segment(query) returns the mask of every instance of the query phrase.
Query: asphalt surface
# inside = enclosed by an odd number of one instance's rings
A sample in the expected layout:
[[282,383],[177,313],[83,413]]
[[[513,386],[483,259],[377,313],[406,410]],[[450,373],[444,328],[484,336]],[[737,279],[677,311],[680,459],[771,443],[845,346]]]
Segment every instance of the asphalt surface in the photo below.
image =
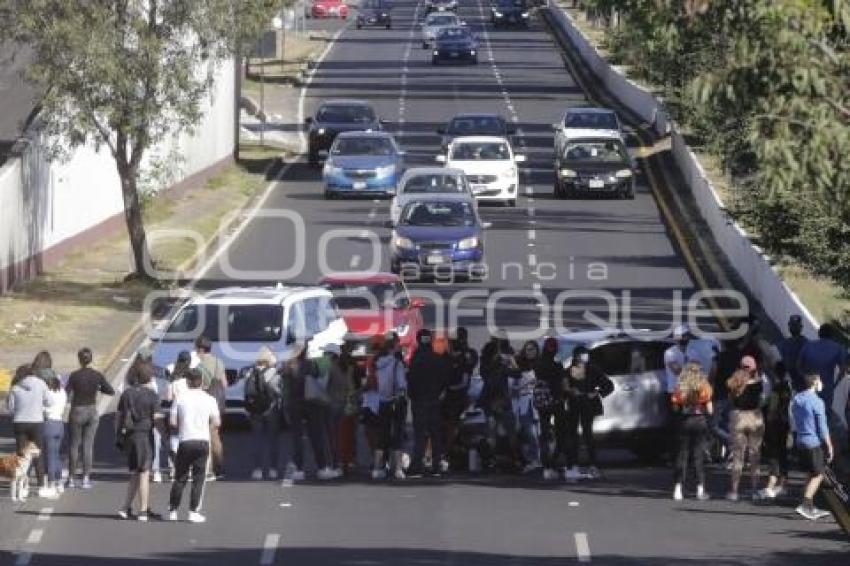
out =
[[[238,427],[226,433],[227,480],[210,485],[204,498],[208,524],[126,523],[113,519],[124,491],[125,470],[112,445],[111,416],[105,416],[98,440],[96,489],[68,492],[58,502],[33,499],[21,506],[0,505],[0,563],[28,565],[172,564],[405,565],[551,565],[584,562],[621,565],[716,564],[847,564],[849,545],[833,522],[808,523],[795,517],[791,500],[763,506],[747,503],[672,501],[670,470],[643,466],[621,453],[604,452],[604,479],[573,485],[543,482],[532,478],[451,476],[441,480],[414,480],[376,485],[360,478],[347,483],[282,485],[278,482],[250,482],[249,434]],[[631,292],[633,325],[657,328],[669,326],[673,293],[691,296],[695,287],[643,178],[635,201],[552,199],[551,127],[567,105],[584,102],[584,95],[565,69],[554,43],[536,19],[529,30],[493,30],[484,25],[485,6],[473,0],[461,0],[461,14],[482,37],[480,65],[433,68],[412,22],[422,9],[410,1],[396,3],[394,30],[345,30],[318,69],[304,101],[307,114],[325,97],[352,97],[370,99],[416,164],[432,164],[438,142],[434,129],[457,111],[497,111],[516,121],[521,131],[516,147],[530,158],[524,169],[523,195],[516,209],[483,208],[484,219],[494,224],[486,236],[487,259],[496,273],[483,283],[450,285],[416,284],[414,290],[446,297],[461,291],[511,291],[514,298],[497,303],[494,323],[514,329],[541,327],[541,306],[563,290],[610,290],[619,306],[624,292]],[[296,234],[287,218],[257,218],[250,222],[226,254],[230,262],[214,264],[201,286],[284,281],[313,284],[322,273],[320,257],[334,270],[367,269],[373,261],[387,269],[387,201],[323,201],[318,171],[296,162],[285,169],[261,210],[298,212],[305,228],[303,266],[292,274],[279,274],[296,264]],[[604,300],[581,298],[566,308],[567,326],[588,327],[585,312],[604,313]],[[471,328],[473,343],[480,343],[488,332],[480,314],[459,319]],[[713,469],[709,489],[720,500],[727,484],[725,471]],[[323,234],[333,229],[345,230],[321,255],[316,252]],[[605,263],[608,277],[598,281],[586,276],[590,262]],[[154,507],[164,511],[168,486],[154,488]],[[559,276],[552,281],[540,277],[539,265],[552,262]],[[428,309],[427,320],[437,325],[442,307]],[[487,296],[464,300],[463,308],[479,307]],[[232,268],[262,273],[234,273]],[[505,263],[509,277],[500,276]]]

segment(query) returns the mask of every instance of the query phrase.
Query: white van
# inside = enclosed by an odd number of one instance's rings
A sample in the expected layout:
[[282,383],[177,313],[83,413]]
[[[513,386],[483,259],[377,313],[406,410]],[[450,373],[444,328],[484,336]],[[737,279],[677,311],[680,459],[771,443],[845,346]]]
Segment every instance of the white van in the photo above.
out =
[[330,291],[319,287],[289,287],[280,286],[259,288],[225,288],[209,292],[186,303],[162,329],[153,333],[154,363],[162,367],[173,364],[181,350],[193,351],[195,338],[203,334],[213,342],[213,353],[225,363],[228,381],[226,391],[226,413],[244,415],[244,380],[241,370],[253,364],[261,347],[267,345],[281,362],[290,358],[296,342],[307,342],[310,356],[319,355],[322,347],[330,343],[342,344],[348,330]]

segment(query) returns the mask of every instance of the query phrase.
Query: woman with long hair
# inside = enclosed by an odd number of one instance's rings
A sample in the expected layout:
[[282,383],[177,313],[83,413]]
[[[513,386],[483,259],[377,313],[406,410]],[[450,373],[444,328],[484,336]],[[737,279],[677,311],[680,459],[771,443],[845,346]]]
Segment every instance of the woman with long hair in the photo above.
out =
[[680,375],[679,382],[671,397],[671,404],[678,417],[677,437],[678,443],[678,451],[675,474],[674,500],[683,500],[683,489],[689,464],[693,464],[697,480],[696,498],[700,500],[708,500],[709,496],[705,489],[705,469],[704,465],[705,445],[709,430],[708,421],[713,411],[712,398],[713,390],[699,364],[687,363]]
[[753,497],[757,498],[760,470],[760,457],[765,428],[763,416],[761,409],[763,403],[764,385],[756,370],[756,362],[751,356],[745,356],[741,362],[741,368],[732,375],[727,382],[732,411],[730,416],[733,450],[733,464],[730,489],[727,495],[728,500],[737,501],[739,497],[738,492],[745,461],[749,453],[751,475],[751,485]]
[[524,466],[523,473],[530,473],[542,468],[540,456],[539,435],[539,416],[534,403],[534,391],[536,383],[536,376],[535,371],[540,355],[540,350],[536,341],[530,340],[523,345],[522,350],[516,355],[516,364],[519,370],[519,374],[511,379],[512,408],[518,437],[518,442]]
[[47,380],[49,405],[45,410],[44,439],[47,485],[58,493],[62,493],[65,489],[61,479],[62,464],[61,447],[64,436],[64,415],[67,404],[67,394],[57,376],[53,376]]

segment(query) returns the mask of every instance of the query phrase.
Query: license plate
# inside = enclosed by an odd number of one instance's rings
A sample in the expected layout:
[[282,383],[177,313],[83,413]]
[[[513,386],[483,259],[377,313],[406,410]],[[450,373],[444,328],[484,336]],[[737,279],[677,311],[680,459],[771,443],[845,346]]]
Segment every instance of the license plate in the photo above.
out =
[[450,52],[449,56],[455,58],[459,57],[459,53],[457,52]]
[[488,189],[487,185],[472,185],[472,188],[471,186],[473,192],[482,192]]
[[371,23],[376,23],[376,19],[374,18],[369,18],[368,22]]
[[594,189],[600,189],[604,188],[605,184],[603,180],[599,179],[592,179],[590,180],[589,181],[589,188]]
[[441,255],[430,255],[426,258],[426,262],[430,265],[441,264],[445,262],[445,258]]
[[353,183],[353,189],[356,190],[361,190],[366,188],[367,187],[367,183],[362,181],[358,181]]

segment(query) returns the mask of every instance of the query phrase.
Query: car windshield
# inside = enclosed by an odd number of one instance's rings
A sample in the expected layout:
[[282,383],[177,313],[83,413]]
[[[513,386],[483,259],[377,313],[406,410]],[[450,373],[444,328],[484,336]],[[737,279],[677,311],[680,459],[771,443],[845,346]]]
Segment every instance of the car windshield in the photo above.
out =
[[385,156],[392,155],[394,151],[393,145],[389,139],[380,137],[347,137],[345,138],[338,138],[332,151],[333,155],[362,155]]
[[384,10],[388,9],[389,5],[385,2],[378,0],[369,0],[362,6],[367,9],[377,9]]
[[567,144],[564,151],[564,158],[568,161],[572,162],[595,163],[618,163],[629,164],[628,152],[621,142],[613,141],[583,141]]
[[404,210],[401,217],[401,224],[415,226],[471,226],[475,224],[475,213],[470,203],[466,202],[415,202],[409,204]]
[[459,27],[447,27],[440,30],[438,34],[437,38],[441,40],[455,40],[467,38],[469,36],[469,32],[466,28],[457,26]]
[[612,112],[591,112],[571,111],[566,114],[564,123],[567,128],[584,129],[615,130],[619,129],[616,115]]
[[467,135],[504,135],[505,131],[505,124],[499,117],[493,116],[465,116],[452,119],[447,130],[450,135],[460,136]]
[[181,310],[170,324],[163,338],[164,341],[191,341],[201,335],[208,336],[213,342],[275,342],[281,340],[283,320],[283,308],[278,305],[189,305]]
[[403,284],[399,282],[365,283],[352,282],[336,282],[325,285],[334,296],[337,305],[340,309],[347,310],[355,309],[374,310],[388,304],[394,304],[400,306],[406,304],[409,300]]
[[458,24],[458,19],[455,15],[451,14],[436,14],[428,17],[426,21],[426,26],[450,26]]
[[515,7],[518,8],[525,8],[526,4],[525,0],[498,0],[498,7],[509,8]]
[[501,160],[506,160],[510,159],[510,151],[507,144],[502,142],[465,142],[452,145],[452,150],[451,159],[459,161],[478,161]]
[[423,174],[417,175],[409,179],[403,186],[402,193],[416,194],[429,193],[460,193],[464,192],[465,184],[462,177],[457,175],[456,174]]
[[327,105],[321,107],[317,113],[316,118],[317,122],[332,123],[369,123],[375,121],[375,115],[371,108],[361,105]]

